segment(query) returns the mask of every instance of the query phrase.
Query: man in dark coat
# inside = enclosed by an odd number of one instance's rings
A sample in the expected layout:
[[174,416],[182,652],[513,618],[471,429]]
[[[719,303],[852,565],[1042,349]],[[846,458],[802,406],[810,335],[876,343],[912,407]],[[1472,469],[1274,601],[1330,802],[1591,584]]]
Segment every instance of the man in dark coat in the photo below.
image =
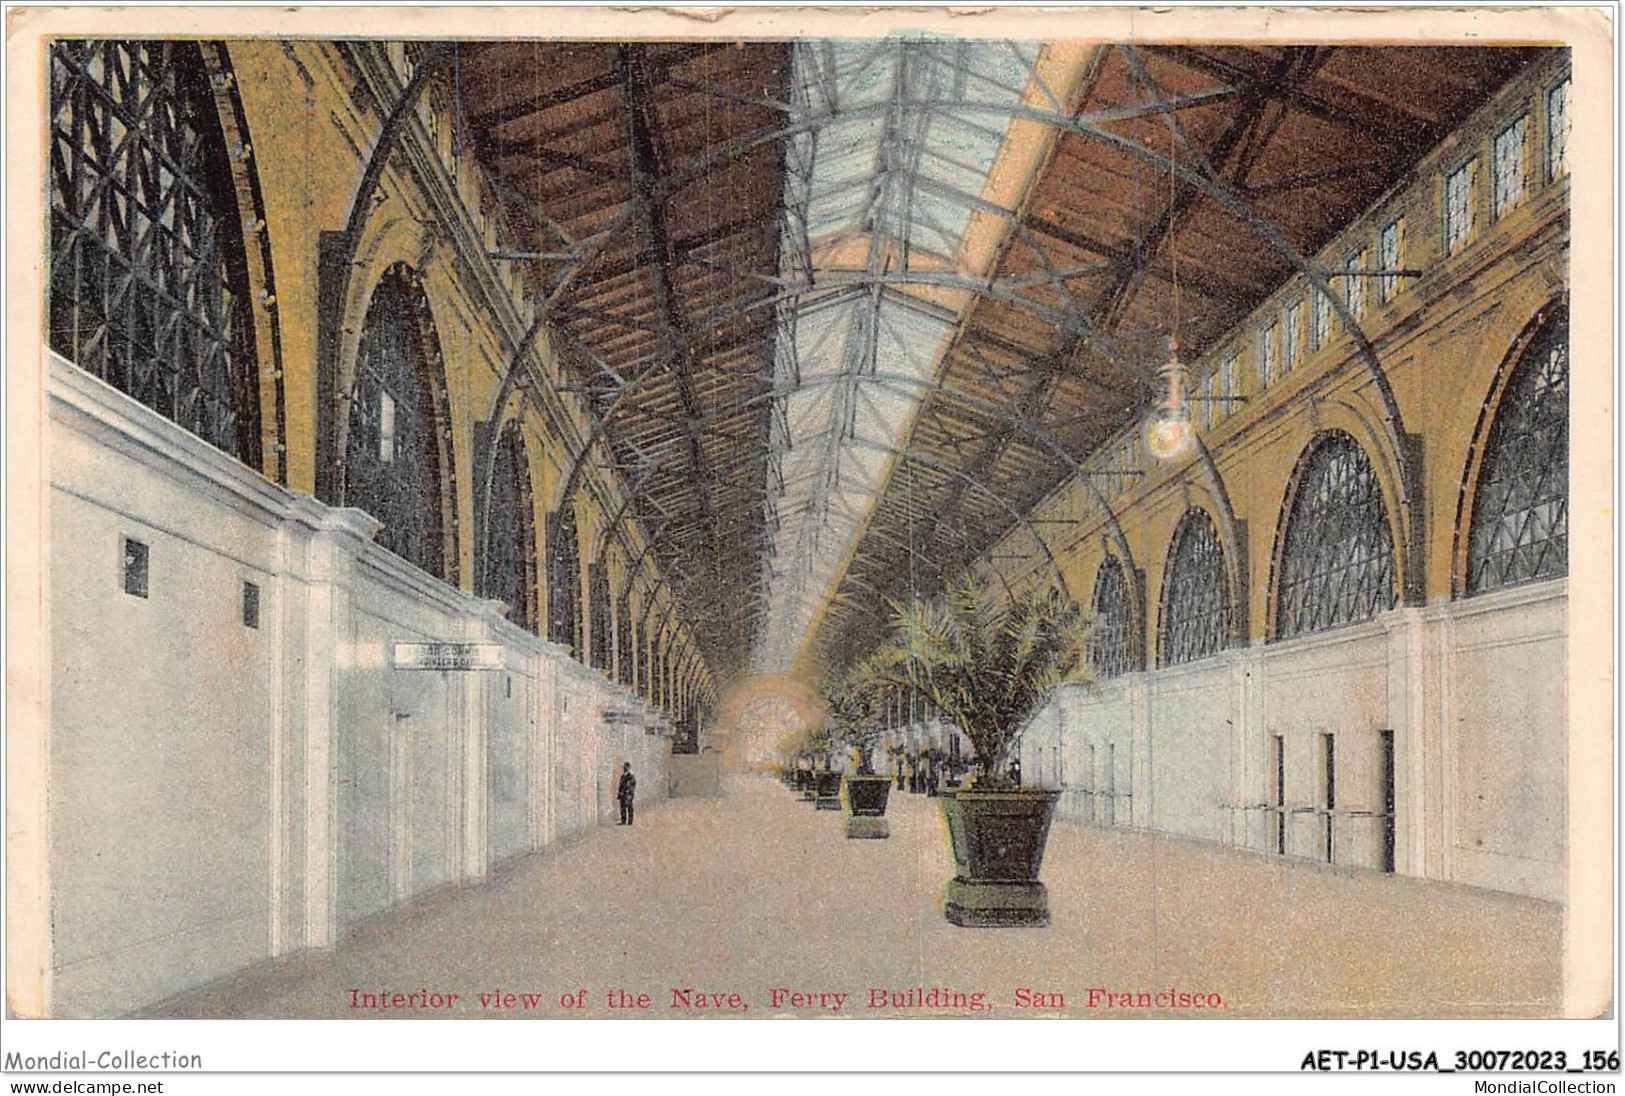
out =
[[633,825],[635,789],[636,781],[632,774],[629,762],[623,764],[623,771],[620,778],[617,793],[617,798],[620,810],[620,825]]

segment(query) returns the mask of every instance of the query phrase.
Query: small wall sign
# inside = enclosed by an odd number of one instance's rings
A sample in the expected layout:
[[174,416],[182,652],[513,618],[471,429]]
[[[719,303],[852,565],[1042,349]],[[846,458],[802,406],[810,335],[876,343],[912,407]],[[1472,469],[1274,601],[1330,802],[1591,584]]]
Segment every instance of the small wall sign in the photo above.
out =
[[448,642],[427,643],[395,642],[392,649],[392,666],[397,669],[470,671],[475,670],[499,670],[504,668],[503,645],[494,643]]

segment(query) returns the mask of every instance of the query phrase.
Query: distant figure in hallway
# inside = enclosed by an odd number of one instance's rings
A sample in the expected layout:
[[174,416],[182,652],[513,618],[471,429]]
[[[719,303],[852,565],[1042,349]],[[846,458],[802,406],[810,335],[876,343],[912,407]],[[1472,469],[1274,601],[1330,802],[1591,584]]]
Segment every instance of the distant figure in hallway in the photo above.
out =
[[629,826],[633,824],[635,791],[636,781],[631,771],[630,763],[623,763],[623,771],[620,777],[617,794],[620,811],[620,820],[618,824]]

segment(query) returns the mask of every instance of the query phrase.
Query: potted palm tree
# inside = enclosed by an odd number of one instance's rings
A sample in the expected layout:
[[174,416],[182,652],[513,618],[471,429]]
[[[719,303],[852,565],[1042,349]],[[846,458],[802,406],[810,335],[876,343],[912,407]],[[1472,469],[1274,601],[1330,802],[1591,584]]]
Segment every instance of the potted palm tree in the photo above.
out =
[[817,810],[840,810],[841,771],[832,768],[832,758],[842,747],[829,725],[821,725],[801,730],[803,756],[809,764],[807,778],[809,791],[803,798],[814,802]]
[[972,781],[939,797],[957,870],[945,887],[944,914],[952,924],[980,927],[1048,924],[1047,890],[1037,877],[1058,791],[1016,787],[1003,773],[1007,755],[1027,720],[1041,707],[1054,685],[1083,676],[1086,616],[1077,604],[1055,589],[1017,597],[1001,606],[981,581],[970,577],[936,598],[895,607],[892,638],[870,659],[873,676],[913,689],[969,738],[974,756]]
[[794,747],[796,758],[796,772],[803,802],[814,803],[818,810],[840,810],[840,769],[830,769],[830,762],[840,750],[840,744],[828,724],[793,731],[782,740]]
[[874,756],[884,734],[880,721],[880,684],[868,662],[862,662],[847,673],[836,686],[826,691],[829,727],[836,740],[851,750],[856,760],[856,772],[848,774],[844,780],[847,804],[846,835],[849,839],[883,839],[889,837],[889,825],[884,816],[889,797],[890,777],[874,771]]
[[788,786],[800,795],[803,800],[810,802],[815,799],[815,791],[812,756],[808,733],[803,730],[785,732],[779,740],[777,745],[782,764],[788,775]]

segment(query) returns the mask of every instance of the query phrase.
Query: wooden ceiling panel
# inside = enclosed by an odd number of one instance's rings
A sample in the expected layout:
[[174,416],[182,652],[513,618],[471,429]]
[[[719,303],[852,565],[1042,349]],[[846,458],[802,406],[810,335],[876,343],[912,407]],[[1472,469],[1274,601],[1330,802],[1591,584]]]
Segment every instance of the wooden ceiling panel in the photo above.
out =
[[[1301,254],[1314,254],[1534,55],[1527,50],[1450,48],[1424,50],[1356,47],[1159,45],[1113,50],[1097,68],[1076,115],[1107,134],[1064,133],[1028,200],[1023,223],[1054,266],[1107,262],[1111,268],[1068,279],[1064,286],[1018,291],[1041,308],[981,296],[945,362],[943,384],[1021,415],[1077,458],[1086,455],[1144,413],[1168,334],[1176,330],[1188,356],[1202,353],[1295,271],[1239,211],[1262,217]],[[1066,476],[1067,465],[1021,430],[947,396],[929,399],[911,435],[910,449],[988,482],[1023,502],[1036,500]],[[1016,523],[962,487],[945,495],[957,512],[927,515],[932,547],[952,573]],[[815,637],[812,663],[839,662],[858,636],[874,635],[877,623],[858,598]],[[994,277],[1015,282],[1045,268],[1026,240],[1008,247]],[[923,519],[902,509],[895,480],[878,503],[870,526],[895,532]],[[1090,350],[1087,337],[1064,331],[1053,313],[1075,311],[1115,353]],[[1194,174],[1213,168],[1217,190],[1196,186],[1167,167],[1170,158]],[[890,559],[880,546],[863,543],[856,561]],[[1180,133],[1156,105],[1172,104]]]
[[[879,627],[874,589],[920,582],[919,547],[930,553],[927,581],[940,582],[1014,525],[1012,513],[1058,484],[1068,468],[1031,429],[1080,458],[1142,414],[1167,335],[1176,331],[1188,355],[1200,354],[1294,271],[1246,220],[1261,216],[1302,255],[1317,251],[1538,52],[1518,49],[1211,45],[1190,43],[1104,48],[1069,107],[1097,133],[1064,132],[1030,189],[986,288],[963,310],[938,376],[947,391],[929,393],[916,413],[906,446],[918,459],[896,462],[811,649],[815,665]],[[786,43],[684,42],[630,44],[521,42],[468,45],[458,63],[456,97],[480,165],[504,204],[502,249],[546,253],[612,228],[577,269],[566,258],[528,261],[530,282],[549,287],[570,276],[555,305],[566,355],[603,412],[616,390],[589,353],[629,376],[655,369],[619,405],[607,431],[620,461],[661,454],[632,510],[666,526],[655,555],[676,581],[683,610],[716,666],[742,665],[749,629],[741,623],[772,538],[764,522],[775,314],[768,302],[777,291],[786,148],[769,134],[785,123],[791,48]],[[935,305],[896,285],[885,291],[917,311]],[[1170,159],[1217,182],[1199,187],[1167,165]],[[867,227],[857,227],[853,247],[866,252]]]
[[472,47],[460,60],[458,76],[463,118],[482,168],[508,208],[501,248],[519,253],[567,251],[554,225],[588,246],[575,270],[568,259],[539,259],[528,264],[539,285],[571,275],[555,304],[555,322],[571,336],[557,341],[604,413],[618,392],[592,355],[640,381],[618,403],[604,430],[618,461],[635,468],[643,453],[659,453],[659,463],[638,476],[633,511],[663,526],[654,551],[708,660],[717,667],[741,664],[746,654],[736,616],[765,548],[762,462],[740,453],[766,450],[766,401],[749,402],[768,385],[773,313],[744,311],[777,271],[780,151],[773,141],[731,156],[715,150],[777,120],[772,107],[743,100],[783,99],[786,46],[781,43],[684,42],[631,44],[515,42]]

